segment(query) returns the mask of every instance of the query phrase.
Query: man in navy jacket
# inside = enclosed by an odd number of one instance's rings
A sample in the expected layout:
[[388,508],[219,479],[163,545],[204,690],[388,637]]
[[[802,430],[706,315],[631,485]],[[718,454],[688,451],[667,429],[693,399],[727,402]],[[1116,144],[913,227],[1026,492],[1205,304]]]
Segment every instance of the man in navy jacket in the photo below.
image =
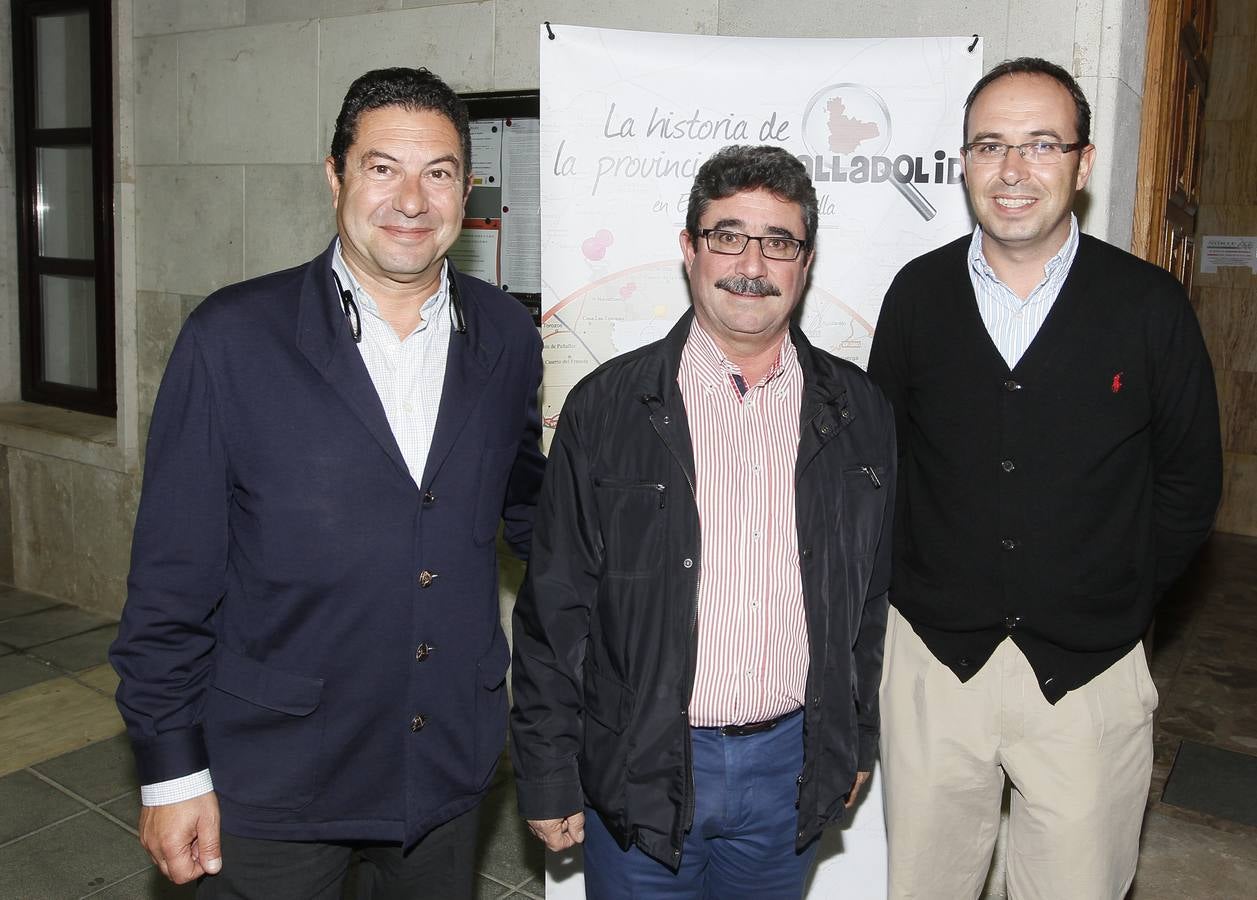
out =
[[304,265],[222,289],[194,311],[176,344],[154,409],[126,606],[111,659],[122,679],[116,696],[134,746],[143,792],[140,839],[166,876],[179,883],[202,877],[200,895],[214,897],[337,897],[354,846],[363,849],[373,896],[471,896],[477,811],[504,743],[508,649],[499,621],[495,543],[500,523],[513,550],[526,556],[543,461],[539,446],[540,337],[523,307],[510,296],[455,271],[445,256],[459,232],[471,179],[467,108],[445,84],[424,69],[368,72],[351,86],[338,120],[326,167],[339,233],[321,256]]

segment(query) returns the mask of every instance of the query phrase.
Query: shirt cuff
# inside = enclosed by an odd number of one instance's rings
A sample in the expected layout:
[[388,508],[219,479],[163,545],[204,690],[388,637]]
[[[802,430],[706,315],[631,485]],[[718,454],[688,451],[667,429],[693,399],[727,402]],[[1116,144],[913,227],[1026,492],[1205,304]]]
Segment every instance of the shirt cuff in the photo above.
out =
[[144,806],[156,806],[169,805],[200,796],[213,791],[213,784],[208,768],[185,776],[149,785],[141,785],[141,801]]

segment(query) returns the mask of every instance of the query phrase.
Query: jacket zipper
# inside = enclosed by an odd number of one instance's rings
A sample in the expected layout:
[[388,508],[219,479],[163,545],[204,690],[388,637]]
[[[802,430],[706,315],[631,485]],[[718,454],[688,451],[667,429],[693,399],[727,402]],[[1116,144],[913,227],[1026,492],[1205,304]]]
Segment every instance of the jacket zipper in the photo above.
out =
[[868,465],[862,465],[847,470],[848,473],[860,472],[867,476],[875,489],[879,489],[884,486],[874,466]]
[[653,491],[658,494],[658,509],[665,509],[666,485],[659,483],[640,482],[623,479],[603,478],[595,478],[595,485],[615,488]]
[[[702,564],[701,553],[695,551],[695,569],[690,621],[689,657],[687,661],[687,705],[681,712],[686,721],[686,734],[683,743],[685,769],[688,777],[688,786],[683,813],[685,832],[692,827],[695,809],[693,777],[692,747],[688,732],[688,703],[693,691],[697,653],[698,585],[700,581]],[[684,466],[679,465],[689,488],[697,511],[697,493],[694,481]],[[654,422],[652,413],[652,423],[658,435],[675,457],[675,453],[668,439]],[[657,396],[643,395],[641,399],[647,406],[652,399],[662,408],[662,403]],[[680,847],[673,847],[673,860],[680,856]],[[660,508],[664,503],[664,492],[660,492]],[[669,422],[665,413],[664,424]]]

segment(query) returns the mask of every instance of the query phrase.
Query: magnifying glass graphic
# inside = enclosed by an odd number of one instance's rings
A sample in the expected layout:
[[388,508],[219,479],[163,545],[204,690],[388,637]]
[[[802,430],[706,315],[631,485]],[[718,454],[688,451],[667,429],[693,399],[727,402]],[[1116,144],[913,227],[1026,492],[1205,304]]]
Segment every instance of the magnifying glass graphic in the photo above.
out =
[[[892,138],[892,123],[888,108],[882,97],[871,88],[855,83],[836,83],[824,87],[815,93],[809,101],[804,113],[803,143],[812,156],[830,155],[849,156],[859,149],[871,148],[866,151],[868,156],[884,156]],[[930,221],[937,211],[910,181],[901,181],[892,173],[888,180],[925,221]]]

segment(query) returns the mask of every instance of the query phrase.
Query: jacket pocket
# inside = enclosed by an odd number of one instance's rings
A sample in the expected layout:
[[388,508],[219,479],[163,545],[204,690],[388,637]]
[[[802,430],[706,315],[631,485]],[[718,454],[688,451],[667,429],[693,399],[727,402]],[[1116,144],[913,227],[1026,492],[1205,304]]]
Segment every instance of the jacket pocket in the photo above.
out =
[[505,745],[506,736],[508,699],[505,685],[510,659],[510,649],[501,626],[495,626],[495,635],[491,648],[477,661],[475,769],[479,777],[479,786],[483,786],[492,776],[495,767]]
[[843,542],[850,557],[867,556],[875,553],[881,537],[883,517],[890,514],[885,508],[887,493],[885,481],[889,476],[890,468],[884,464],[869,463],[845,467],[843,471],[843,497],[839,509],[840,528],[843,532]]
[[604,563],[607,575],[655,576],[663,555],[666,508],[668,500],[668,488],[662,481],[642,478],[594,477],[594,484],[598,516],[605,550]]
[[626,809],[626,778],[628,742],[621,736],[632,716],[634,692],[628,687],[590,667],[584,680],[584,705],[585,719],[580,769],[582,784],[592,806],[612,814],[619,813]]
[[481,458],[480,479],[473,526],[473,540],[480,545],[492,543],[496,537],[505,499],[507,483],[518,452],[518,445],[513,444],[504,448],[485,450]]
[[277,670],[220,646],[215,655],[215,675],[204,714],[204,729],[215,790],[235,802],[255,807],[298,810],[312,802],[318,786],[323,730],[322,696],[324,680]]

